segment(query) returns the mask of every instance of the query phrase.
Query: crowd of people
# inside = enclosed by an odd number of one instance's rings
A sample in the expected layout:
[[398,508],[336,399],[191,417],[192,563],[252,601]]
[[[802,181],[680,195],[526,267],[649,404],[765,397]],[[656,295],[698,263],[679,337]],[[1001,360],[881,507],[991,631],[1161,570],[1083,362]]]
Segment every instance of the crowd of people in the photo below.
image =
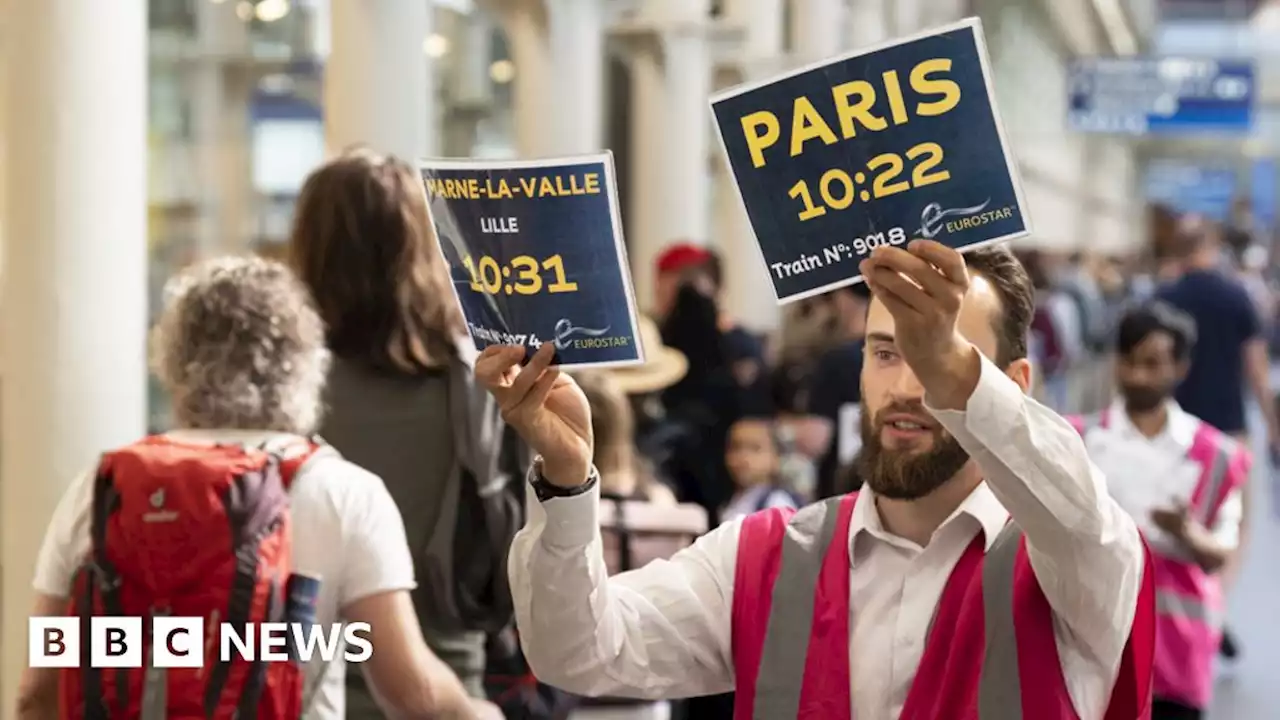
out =
[[[374,654],[362,665],[312,660],[291,676],[264,663],[223,663],[205,677],[183,669],[28,669],[20,691],[18,718],[73,717],[204,717],[232,707],[259,717],[626,718],[1142,718],[1199,718],[1211,700],[1213,658],[1223,646],[1222,603],[1247,535],[1250,466],[1245,419],[1246,392],[1261,406],[1271,447],[1280,447],[1267,346],[1274,309],[1264,239],[1155,208],[1152,238],[1135,257],[1062,256],[997,247],[964,255],[932,242],[876,250],[860,269],[868,280],[788,307],[779,332],[766,338],[725,310],[720,257],[698,244],[673,244],[657,260],[653,308],[639,321],[645,364],[561,375],[548,352],[494,346],[477,356],[452,293],[416,171],[401,161],[361,149],[313,172],[300,194],[287,262],[248,257],[205,260],[173,279],[152,340],[153,369],[171,396],[175,429],[111,453],[73,482],[49,525],[36,570],[34,615],[203,615],[250,623],[289,616],[273,599],[298,576],[315,582],[314,620],[369,623]],[[1160,504],[1125,484],[1186,483],[1185,501]],[[165,502],[181,523],[153,517]]]

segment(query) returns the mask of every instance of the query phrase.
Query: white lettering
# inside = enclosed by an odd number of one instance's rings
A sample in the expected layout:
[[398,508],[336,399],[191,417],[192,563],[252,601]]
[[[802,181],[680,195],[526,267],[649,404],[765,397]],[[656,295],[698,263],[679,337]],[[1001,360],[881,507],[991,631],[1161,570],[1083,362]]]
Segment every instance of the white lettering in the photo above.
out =
[[[343,637],[348,647],[345,657],[347,662],[365,662],[371,658],[373,651],[372,644],[368,637],[371,631],[369,623],[348,623],[343,629]],[[360,647],[360,652],[351,652],[351,647]]]
[[269,662],[276,662],[287,661],[289,657],[286,648],[288,644],[288,625],[284,623],[261,623],[261,660]]
[[342,635],[338,630],[338,626],[331,626],[327,634],[321,626],[313,624],[306,628],[300,623],[294,623],[291,627],[294,645],[297,649],[299,659],[304,662],[310,662],[318,646],[320,653],[320,659],[326,662],[330,662],[335,658]]
[[242,636],[232,624],[223,623],[220,627],[219,657],[222,662],[231,662],[233,657],[230,646],[235,645],[239,657],[251,662],[255,660],[255,644],[252,640],[255,636],[255,630],[254,623],[246,623]]

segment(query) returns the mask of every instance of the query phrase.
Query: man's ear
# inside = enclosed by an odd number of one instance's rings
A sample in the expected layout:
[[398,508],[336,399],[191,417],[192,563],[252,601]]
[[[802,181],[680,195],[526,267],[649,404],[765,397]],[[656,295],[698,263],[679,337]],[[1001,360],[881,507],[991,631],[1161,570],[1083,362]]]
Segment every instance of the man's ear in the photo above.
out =
[[1180,361],[1176,364],[1175,375],[1177,383],[1180,384],[1185,380],[1190,368],[1190,358]]
[[1026,358],[1021,358],[1010,363],[1005,369],[1005,373],[1018,384],[1024,393],[1030,393],[1032,385],[1032,373],[1033,369],[1030,360]]

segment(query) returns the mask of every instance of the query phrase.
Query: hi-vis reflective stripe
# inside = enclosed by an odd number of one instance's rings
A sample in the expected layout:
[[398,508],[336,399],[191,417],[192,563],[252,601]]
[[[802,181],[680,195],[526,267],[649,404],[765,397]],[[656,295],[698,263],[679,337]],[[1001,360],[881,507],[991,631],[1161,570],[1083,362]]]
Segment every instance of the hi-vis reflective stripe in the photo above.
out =
[[1199,505],[1193,511],[1196,518],[1202,523],[1207,523],[1212,515],[1216,504],[1220,498],[1222,487],[1225,482],[1234,444],[1225,440],[1217,448],[1212,461],[1207,478],[1207,483]]
[[[753,720],[774,720],[797,717],[812,625],[816,587],[827,550],[835,533],[840,497],[803,508],[792,517],[784,536],[780,569],[774,585],[753,710]],[[1013,623],[1013,574],[1022,532],[1011,523],[1002,531],[986,555],[983,566],[984,609],[986,649],[979,690],[979,720],[1023,720],[1016,639]]]
[[1214,629],[1220,629],[1225,619],[1224,612],[1210,608],[1201,600],[1172,592],[1168,590],[1157,590],[1155,598],[1157,614],[1168,617],[1191,620],[1208,626]]

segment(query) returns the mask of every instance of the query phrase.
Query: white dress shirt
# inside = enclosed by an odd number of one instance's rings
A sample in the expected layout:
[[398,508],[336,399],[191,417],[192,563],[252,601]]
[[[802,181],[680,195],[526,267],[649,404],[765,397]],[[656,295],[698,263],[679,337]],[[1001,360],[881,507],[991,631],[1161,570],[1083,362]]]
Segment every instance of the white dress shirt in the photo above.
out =
[[[1190,451],[1202,421],[1184,410],[1172,398],[1166,401],[1167,420],[1165,425],[1158,434],[1148,438],[1134,425],[1128,415],[1122,399],[1114,400],[1108,410],[1108,428],[1113,438],[1121,442],[1145,446],[1159,455],[1174,458],[1184,458]],[[1225,498],[1209,530],[1214,538],[1224,549],[1233,550],[1239,546],[1240,527],[1243,516],[1243,495],[1241,487],[1237,487]],[[1163,550],[1177,551],[1167,546],[1171,541],[1162,534],[1148,532],[1148,540],[1153,546]],[[1112,482],[1123,482],[1124,478],[1117,478]],[[1158,480],[1158,478],[1147,478],[1143,480]]]
[[[987,480],[968,497],[923,548],[883,530],[871,492],[860,493],[850,528],[851,557],[850,646],[853,713],[860,720],[897,719],[911,686],[941,592],[957,560],[980,528],[991,543],[1011,512],[1028,539],[1031,565],[1055,613],[1055,629],[1068,690],[1082,720],[1103,718],[1132,621],[1143,568],[1141,543],[1133,521],[1108,495],[1102,474],[1090,462],[1079,434],[1065,420],[1027,396],[1010,378],[984,358],[980,380],[964,411],[930,410],[981,467]],[[671,559],[607,579],[596,518],[598,496],[595,492],[530,504],[528,523],[513,542],[510,571],[517,618],[527,659],[541,680],[580,694],[675,698],[723,692],[734,688],[731,642],[732,595],[741,520],[723,524]]]

